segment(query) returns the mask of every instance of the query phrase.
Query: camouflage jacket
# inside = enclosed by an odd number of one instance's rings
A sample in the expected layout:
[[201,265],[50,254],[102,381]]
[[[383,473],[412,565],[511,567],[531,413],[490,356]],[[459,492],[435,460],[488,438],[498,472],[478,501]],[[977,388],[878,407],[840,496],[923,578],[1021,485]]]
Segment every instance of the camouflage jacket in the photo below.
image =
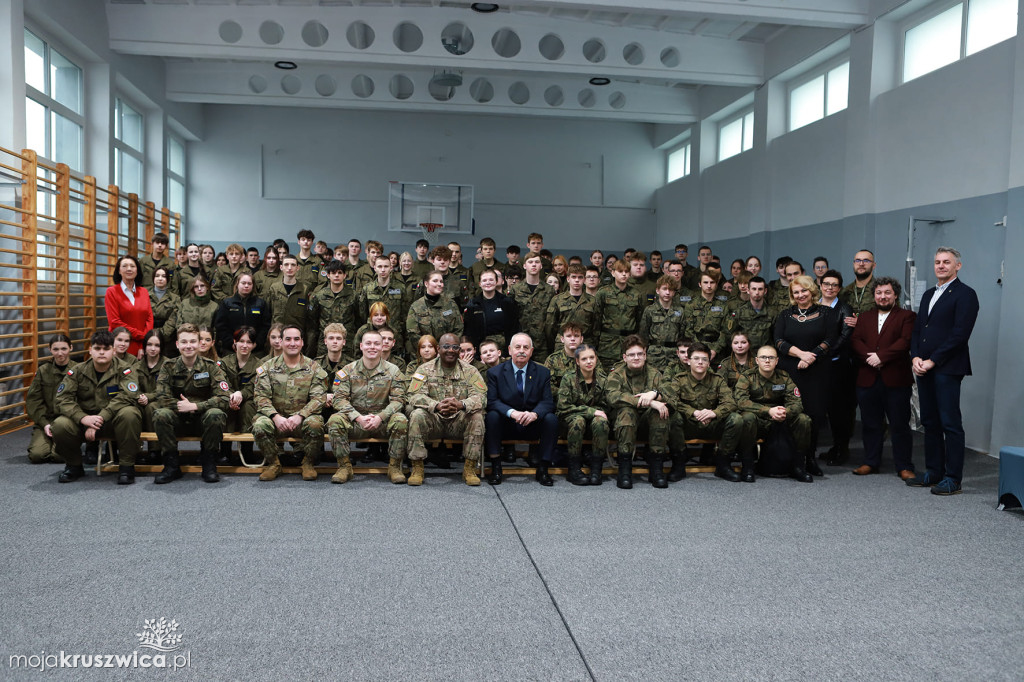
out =
[[294,368],[288,367],[284,355],[267,361],[257,369],[257,376],[254,396],[257,410],[262,416],[273,417],[276,413],[286,418],[297,414],[305,419],[314,414],[319,414],[323,407],[327,375],[313,359],[301,355],[299,364]]
[[605,389],[607,397],[607,404],[614,409],[622,407],[637,407],[637,394],[653,391],[662,392],[662,384],[663,374],[648,363],[641,370],[634,372],[624,364],[619,364],[608,374]]
[[393,414],[401,412],[405,401],[404,377],[398,367],[389,362],[381,361],[372,370],[366,367],[362,359],[357,359],[335,372],[331,391],[334,395],[333,409],[353,421],[360,416],[377,414],[385,424]]
[[437,403],[446,398],[453,397],[457,398],[465,403],[465,411],[469,414],[483,410],[487,403],[487,387],[479,371],[469,363],[459,359],[456,366],[450,370],[443,368],[440,358],[436,358],[419,366],[410,377],[408,392],[408,402],[411,407],[432,411]]
[[417,357],[417,343],[422,335],[429,334],[439,341],[441,336],[446,333],[452,333],[460,337],[463,332],[463,322],[460,310],[454,301],[445,294],[441,294],[435,303],[426,296],[418,299],[411,305],[406,318],[406,341],[409,357]]
[[777,369],[771,377],[765,378],[756,370],[741,376],[734,390],[735,400],[740,411],[755,414],[760,417],[769,418],[768,411],[774,406],[785,406],[787,414],[794,415],[802,413],[803,407],[799,392],[794,382],[785,371]]
[[666,396],[671,408],[690,419],[695,411],[705,409],[714,410],[720,419],[736,411],[737,407],[732,392],[724,378],[709,371],[699,382],[689,370],[675,376],[666,388]]
[[230,388],[224,371],[220,362],[197,356],[192,368],[188,368],[181,357],[165,362],[158,376],[154,407],[174,409],[182,394],[197,405],[197,411],[202,412],[210,408],[227,409]]
[[595,370],[595,378],[592,384],[588,385],[583,379],[582,373],[578,369],[574,369],[564,372],[560,379],[556,403],[557,414],[560,420],[566,420],[574,417],[583,416],[589,419],[594,417],[596,410],[608,410],[608,399],[606,391],[607,377],[598,366]]

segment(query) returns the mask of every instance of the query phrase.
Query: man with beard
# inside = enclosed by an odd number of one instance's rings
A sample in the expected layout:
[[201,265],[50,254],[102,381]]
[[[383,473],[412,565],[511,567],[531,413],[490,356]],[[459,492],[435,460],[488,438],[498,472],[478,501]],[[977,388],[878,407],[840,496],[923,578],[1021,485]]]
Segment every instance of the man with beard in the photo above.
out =
[[853,316],[844,320],[847,325],[853,327],[856,323],[856,316],[873,308],[876,303],[871,295],[870,286],[873,280],[873,275],[875,264],[873,252],[865,249],[857,252],[854,257],[854,268],[855,280],[841,290],[839,296],[840,300],[849,305],[853,311]]

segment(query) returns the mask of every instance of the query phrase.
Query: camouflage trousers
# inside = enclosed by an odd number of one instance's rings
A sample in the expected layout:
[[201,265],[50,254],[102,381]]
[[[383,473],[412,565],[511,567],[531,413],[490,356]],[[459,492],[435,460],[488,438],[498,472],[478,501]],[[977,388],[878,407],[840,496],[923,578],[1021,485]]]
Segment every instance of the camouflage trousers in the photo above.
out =
[[593,455],[603,457],[607,454],[610,425],[607,419],[598,417],[573,416],[563,422],[567,429],[567,437],[569,456],[575,458],[581,455],[584,441],[587,431],[591,433]]
[[248,432],[256,415],[256,409],[254,400],[243,400],[238,410],[229,408],[225,410],[227,417],[227,427],[230,431],[240,433]]
[[[810,451],[812,432],[812,420],[807,414],[789,415],[785,422],[793,437],[798,453],[802,455]],[[755,444],[757,439],[767,437],[770,427],[774,423],[771,419],[755,415],[751,413],[742,414],[746,427],[750,431],[751,445]]]
[[720,440],[719,449],[721,454],[729,456],[748,451],[754,441],[751,427],[742,415],[736,413],[732,413],[723,418],[719,416],[706,425],[702,424],[691,417],[682,417],[685,437],[690,439]]
[[56,444],[54,440],[46,435],[42,427],[38,426],[34,426],[32,432],[28,449],[28,457],[31,463],[62,462],[64,461],[57,453]]
[[348,457],[350,453],[350,439],[379,438],[388,438],[389,457],[405,458],[406,450],[406,444],[408,428],[408,421],[404,414],[397,412],[375,430],[367,430],[353,423],[344,415],[340,413],[334,413],[328,418],[327,428],[335,458]]
[[201,413],[180,414],[171,408],[158,408],[153,411],[152,419],[160,450],[164,453],[175,453],[178,449],[178,436],[189,436],[200,435],[202,451],[217,452],[221,444],[227,417],[224,411],[218,408],[210,408]]
[[[121,408],[110,420],[106,420],[96,436],[100,438],[112,437],[118,446],[118,456],[120,464],[127,466],[134,465],[139,446],[142,420],[141,413],[135,406]],[[56,419],[52,425],[57,452],[69,466],[78,467],[82,466],[81,444],[85,442],[85,427],[62,415]]]
[[480,411],[471,413],[461,412],[451,419],[443,419],[435,413],[422,408],[415,408],[412,413],[409,424],[408,439],[408,452],[410,460],[424,460],[427,455],[425,441],[440,438],[462,439],[463,443],[463,455],[465,459],[479,461],[482,455],[485,424],[484,413]]
[[666,454],[668,450],[669,426],[669,419],[662,419],[656,409],[648,408],[621,407],[617,410],[614,419],[614,428],[617,444],[618,454],[633,457],[637,436],[646,430],[649,449],[654,454]]
[[[280,453],[280,448],[277,439],[280,435],[272,419],[260,414],[253,422],[251,429],[256,445],[269,464],[278,461]],[[303,420],[297,434],[293,432],[289,436],[298,435],[301,439],[301,446],[305,455],[316,461],[319,457],[323,445],[324,423],[321,415],[311,415]]]

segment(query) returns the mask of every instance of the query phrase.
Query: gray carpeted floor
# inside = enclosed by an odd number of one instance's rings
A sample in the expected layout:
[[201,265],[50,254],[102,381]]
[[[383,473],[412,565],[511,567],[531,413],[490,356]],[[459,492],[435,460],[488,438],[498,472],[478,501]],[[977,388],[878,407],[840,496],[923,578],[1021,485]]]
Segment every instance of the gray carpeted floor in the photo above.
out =
[[[892,473],[861,478],[835,467],[810,486],[783,479],[733,485],[703,474],[658,491],[641,480],[633,491],[573,487],[560,478],[551,490],[519,477],[497,488],[464,486],[456,473],[430,476],[422,489],[391,485],[380,475],[337,487],[324,476],[312,484],[290,475],[270,484],[237,474],[216,485],[203,484],[195,473],[164,487],[142,478],[135,486],[117,487],[111,475],[60,486],[57,465],[31,466],[24,455],[28,431],[0,438],[3,576],[0,610],[0,679],[34,679],[40,672],[11,669],[11,655],[151,653],[136,640],[147,619],[176,619],[189,666],[173,673],[176,679],[298,680],[315,676],[353,680],[1020,679],[1024,668],[1024,514],[995,511],[998,461],[980,454],[969,457],[963,495],[945,499],[905,487]],[[64,679],[144,678],[153,670],[89,671],[57,672]]]

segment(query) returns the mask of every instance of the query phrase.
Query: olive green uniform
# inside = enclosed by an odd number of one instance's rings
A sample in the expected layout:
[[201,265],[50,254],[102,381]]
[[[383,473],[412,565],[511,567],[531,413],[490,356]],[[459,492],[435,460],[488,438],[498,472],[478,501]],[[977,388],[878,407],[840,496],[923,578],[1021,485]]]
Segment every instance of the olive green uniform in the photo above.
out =
[[[725,379],[709,371],[702,380],[697,380],[689,370],[676,375],[666,387],[666,396],[670,405],[681,417],[686,438],[720,439],[720,452],[726,457],[743,452],[749,446],[748,433],[744,419],[738,414],[736,403]],[[718,415],[706,426],[693,418],[694,411],[711,409]]]
[[[178,451],[178,436],[201,435],[201,449],[209,454],[219,450],[227,420],[226,410],[230,393],[225,373],[220,362],[197,356],[192,368],[187,367],[183,359],[179,357],[164,364],[158,376],[153,422],[160,450],[165,455]],[[178,413],[177,404],[181,396],[196,404],[196,411],[188,413]]]
[[161,356],[155,366],[150,368],[146,360],[140,361],[136,369],[139,386],[139,393],[147,396],[147,405],[142,409],[144,430],[153,431],[153,412],[155,408],[155,404],[158,376],[163,367],[169,360],[165,357]]
[[871,288],[873,282],[873,278],[868,280],[864,287],[858,287],[856,280],[845,286],[840,292],[838,297],[843,302],[849,305],[855,316],[859,315],[864,312],[868,312],[876,307]]
[[444,333],[451,333],[461,337],[463,333],[463,321],[460,310],[456,304],[446,293],[442,293],[437,300],[432,302],[426,295],[413,302],[406,317],[406,338],[407,352],[411,358],[418,357],[417,348],[418,341],[422,335],[429,334],[438,340]]
[[327,376],[323,369],[312,359],[302,356],[297,367],[289,368],[285,363],[285,356],[281,355],[258,367],[254,395],[256,403],[257,415],[251,427],[256,443],[268,464],[278,463],[280,450],[277,441],[278,432],[272,416],[278,415],[287,418],[297,414],[304,418],[300,428],[303,449],[307,459],[314,462],[318,459],[323,442],[324,422],[320,414],[324,404]]
[[271,272],[261,269],[254,274],[254,291],[257,296],[266,300],[271,286],[275,283],[281,281],[283,276],[281,270]]
[[783,279],[778,280],[772,280],[768,285],[765,298],[767,304],[776,309],[780,310],[788,307],[792,305],[789,298],[789,283]]
[[629,286],[634,288],[640,296],[641,307],[645,308],[654,304],[657,299],[656,292],[656,283],[644,277],[640,279],[631,276],[627,281]]
[[563,325],[571,322],[577,324],[582,331],[584,339],[589,343],[594,339],[594,297],[584,291],[579,297],[575,297],[566,290],[554,296],[548,306],[545,318],[545,329],[550,349],[555,347]]
[[[403,411],[405,395],[404,378],[397,366],[382,360],[374,369],[366,368],[363,359],[357,359],[335,373],[332,386],[334,414],[327,420],[327,427],[334,453],[339,463],[350,455],[350,439],[377,438],[387,437],[389,441],[389,455],[393,458],[405,458],[408,421]],[[366,430],[355,422],[359,416],[378,415],[382,423],[376,430]]]
[[[201,266],[194,271],[191,266],[185,265],[184,267],[176,268],[169,286],[176,293],[184,300],[191,293],[194,280],[200,271],[204,271],[210,280],[215,278],[215,273],[206,271]],[[210,282],[210,288],[214,287],[214,282]]]
[[783,406],[787,409],[785,423],[792,433],[799,455],[809,451],[811,442],[812,426],[811,418],[803,412],[803,405],[796,385],[785,371],[777,369],[771,377],[765,378],[756,370],[745,374],[739,379],[734,392],[736,402],[741,413],[754,440],[766,437],[773,422],[768,412],[772,407]]
[[218,267],[216,271],[216,279],[217,285],[215,289],[211,289],[212,299],[218,302],[233,295],[234,295],[237,281],[239,276],[243,274],[249,274],[249,269],[243,264],[242,264],[232,272],[230,265],[223,265]]
[[357,297],[357,324],[369,323],[369,309],[374,303],[383,302],[388,309],[390,320],[405,320],[412,300],[408,290],[404,285],[392,278],[387,286],[381,286],[375,276],[374,280],[364,285]]
[[190,294],[183,298],[175,314],[167,319],[161,332],[161,338],[169,342],[176,338],[177,328],[189,322],[197,327],[204,326],[208,327],[212,333],[214,316],[218,308],[218,304],[213,300],[208,292],[201,297]]
[[756,371],[754,357],[754,350],[751,348],[751,352],[748,356],[748,364],[744,365],[738,364],[734,355],[730,353],[723,362],[718,365],[716,372],[718,375],[725,379],[730,390],[734,389],[740,376],[751,371]]
[[306,318],[307,322],[307,331],[305,341],[305,349],[312,356],[324,355],[327,351],[324,339],[324,330],[330,323],[340,323],[345,326],[348,342],[343,350],[343,357],[350,361],[354,358],[355,344],[351,343],[355,329],[359,326],[356,315],[356,293],[346,283],[337,294],[328,285],[316,291],[310,296]]
[[659,301],[653,305],[648,306],[643,312],[640,323],[639,334],[648,342],[647,361],[660,371],[665,372],[676,358],[677,340],[684,336],[686,319],[684,309],[680,307],[673,301],[669,308],[664,308]]
[[631,461],[634,454],[637,435],[646,427],[650,452],[660,457],[668,452],[669,419],[662,419],[657,410],[651,407],[643,408],[638,407],[637,394],[655,391],[661,392],[663,377],[657,369],[647,364],[638,371],[631,370],[623,363],[609,373],[605,385],[608,406],[615,412],[613,419],[619,457],[628,457]]
[[760,309],[756,311],[750,302],[746,301],[735,307],[727,321],[727,335],[737,332],[744,332],[749,340],[752,355],[763,345],[773,345],[773,337],[775,320],[778,310],[763,301]]
[[258,368],[260,364],[255,355],[251,355],[242,367],[238,367],[237,356],[233,354],[227,356],[220,362],[229,386],[229,395],[239,390],[242,394],[242,402],[238,409],[232,409],[227,403],[224,409],[228,417],[227,426],[230,431],[238,433],[249,431],[256,412],[254,397],[255,383]]
[[686,322],[686,337],[704,343],[715,352],[716,357],[720,357],[728,344],[726,323],[729,316],[725,302],[713,297],[711,301],[707,301],[703,296],[698,296],[692,300],[685,312]]
[[121,466],[133,466],[139,447],[142,419],[137,403],[139,391],[138,376],[129,368],[122,367],[115,359],[102,377],[97,376],[93,362],[88,360],[68,370],[56,390],[55,404],[60,414],[51,424],[58,455],[62,457],[68,467],[82,467],[81,443],[85,442],[85,429],[80,420],[87,416],[100,415],[103,419],[103,426],[97,433],[98,438],[113,437],[119,446],[119,461]]
[[587,384],[583,379],[582,373],[577,369],[564,372],[559,383],[556,405],[558,418],[566,426],[569,455],[574,458],[582,456],[583,441],[589,431],[591,435],[593,455],[591,459],[592,466],[599,466],[607,454],[610,425],[608,419],[597,417],[594,413],[599,410],[609,411],[605,385],[607,380],[602,370],[597,367],[593,384]]
[[[159,300],[153,288],[148,288],[149,298],[154,317],[153,328],[159,331],[164,345],[167,345],[169,341],[173,339],[173,334],[169,337],[165,336],[164,328],[168,320],[175,318],[177,311],[181,304],[181,298],[174,292],[169,289],[165,290],[164,294]],[[169,348],[162,348],[163,355],[168,355]]]
[[28,448],[28,456],[31,463],[60,462],[64,461],[58,456],[55,441],[45,434],[44,427],[51,426],[60,414],[55,403],[57,388],[67,374],[68,366],[58,367],[50,357],[40,362],[26,395],[26,414],[35,424],[32,431]]
[[[453,368],[445,370],[439,357],[419,366],[410,378],[407,399],[412,411],[409,424],[408,443],[409,460],[423,460],[428,455],[424,441],[435,438],[463,439],[463,456],[468,461],[479,462],[482,455],[485,423],[484,412],[487,402],[487,387],[481,375],[471,364],[459,359]],[[449,418],[444,418],[434,410],[439,401],[452,397],[456,398],[463,402],[465,408]]]
[[286,326],[296,326],[301,330],[304,338],[306,333],[309,302],[309,292],[306,284],[297,280],[290,292],[286,288],[283,280],[271,285],[265,298],[271,309],[271,323],[281,323]]
[[141,268],[137,284],[149,290],[153,284],[153,276],[156,270],[160,268],[166,268],[169,274],[168,285],[169,287],[174,274],[176,264],[174,258],[165,255],[159,261],[155,261],[150,253],[140,257],[139,261]]
[[[391,327],[390,320],[388,325],[394,333],[395,341],[392,350],[392,355],[405,349],[406,347],[404,330],[399,328]],[[364,335],[372,329],[372,325],[368,323],[361,326],[355,333],[353,342],[351,344],[356,356],[361,357],[361,351],[359,351],[359,345]],[[393,364],[399,364],[392,359]]]
[[595,296],[594,311],[596,342],[598,349],[598,358],[602,367],[608,371],[622,359],[621,339],[638,331],[643,308],[640,301],[640,294],[628,285],[623,291],[613,284],[600,289]]
[[469,301],[472,284],[468,270],[457,270],[449,269],[444,278],[444,294],[450,297],[458,306],[460,310],[465,308]]
[[516,283],[509,292],[509,296],[513,298],[518,306],[520,329],[531,336],[534,345],[533,360],[542,363],[549,353],[548,336],[545,325],[545,318],[550,304],[555,295],[554,288],[542,281],[533,289],[525,279]]

